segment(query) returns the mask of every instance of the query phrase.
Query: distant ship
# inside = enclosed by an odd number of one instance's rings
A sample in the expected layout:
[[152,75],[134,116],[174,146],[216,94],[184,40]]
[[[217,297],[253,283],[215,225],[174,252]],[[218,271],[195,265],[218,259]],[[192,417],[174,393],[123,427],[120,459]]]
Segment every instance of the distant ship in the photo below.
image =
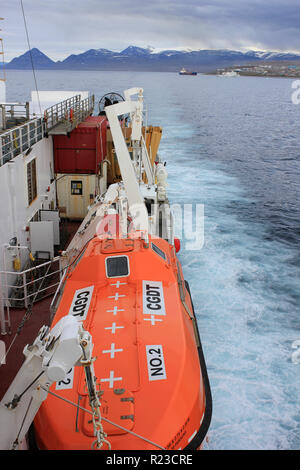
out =
[[179,73],[179,75],[197,75],[197,72],[192,72],[188,71],[184,68],[183,67]]

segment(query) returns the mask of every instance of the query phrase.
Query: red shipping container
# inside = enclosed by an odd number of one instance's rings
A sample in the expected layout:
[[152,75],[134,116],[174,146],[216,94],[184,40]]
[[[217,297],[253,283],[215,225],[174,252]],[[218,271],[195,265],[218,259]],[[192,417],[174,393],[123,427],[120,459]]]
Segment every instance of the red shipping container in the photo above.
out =
[[68,135],[53,135],[54,153],[54,169],[55,173],[72,174],[95,174],[99,173],[100,163],[106,156],[106,134],[108,121],[105,116],[89,116],[85,121],[80,124]]

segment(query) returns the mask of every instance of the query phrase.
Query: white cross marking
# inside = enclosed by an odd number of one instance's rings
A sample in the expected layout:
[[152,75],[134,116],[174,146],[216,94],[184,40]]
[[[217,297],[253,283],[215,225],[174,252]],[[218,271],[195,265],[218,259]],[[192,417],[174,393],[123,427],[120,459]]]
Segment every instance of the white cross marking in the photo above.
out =
[[123,294],[119,295],[121,294],[117,293],[113,296],[108,296],[108,298],[114,298],[112,299],[117,300],[120,298],[118,297],[122,297],[126,296]]
[[124,350],[122,349],[115,349],[115,343],[112,343],[111,345],[111,349],[109,350],[102,350],[102,353],[110,353],[110,357],[113,358],[115,357],[115,352],[120,352]]
[[114,306],[113,310],[107,310],[107,312],[110,312],[114,314],[112,315],[116,315],[118,313],[116,312],[124,311],[124,309],[118,309],[118,307],[116,306]]
[[107,330],[111,329],[112,330],[111,332],[113,335],[114,333],[115,335],[116,329],[124,328],[124,326],[116,326],[116,324],[114,321],[112,324],[112,327],[106,327],[103,329],[109,329]]
[[112,284],[109,284],[112,286],[116,286],[116,288],[119,288],[120,285],[125,285],[128,283],[124,282],[123,283],[118,280],[116,283]]
[[109,382],[109,388],[113,388],[114,382],[115,381],[116,381],[122,380],[122,377],[114,377],[114,371],[110,371],[110,376],[109,378],[101,379],[101,382]]
[[144,318],[145,321],[151,321],[151,325],[155,325],[155,322],[158,321],[162,321],[162,319],[159,319],[154,316],[156,315],[151,315],[151,318]]

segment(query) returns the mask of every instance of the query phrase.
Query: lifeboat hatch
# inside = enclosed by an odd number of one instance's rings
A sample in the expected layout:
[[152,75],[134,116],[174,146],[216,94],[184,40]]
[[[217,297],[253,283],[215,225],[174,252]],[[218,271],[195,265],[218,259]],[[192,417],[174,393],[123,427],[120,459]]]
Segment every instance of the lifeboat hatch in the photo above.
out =
[[[127,391],[124,389],[116,389],[114,390],[105,390],[100,399],[101,404],[100,411],[102,417],[130,431],[134,428],[134,398],[132,393]],[[84,434],[90,437],[94,436],[92,417],[91,413],[84,412],[83,418],[82,429]],[[127,434],[126,431],[102,420],[103,431],[108,435],[118,435]],[[88,410],[90,409],[88,396],[85,396],[83,400],[83,407]]]
[[104,241],[103,242],[101,248],[101,253],[105,254],[114,253],[128,252],[133,251],[134,247],[134,241],[132,240],[125,240],[113,239],[109,239]]
[[121,277],[125,277],[129,275],[129,261],[128,256],[125,255],[121,256],[114,256],[105,258],[106,276],[109,278]]

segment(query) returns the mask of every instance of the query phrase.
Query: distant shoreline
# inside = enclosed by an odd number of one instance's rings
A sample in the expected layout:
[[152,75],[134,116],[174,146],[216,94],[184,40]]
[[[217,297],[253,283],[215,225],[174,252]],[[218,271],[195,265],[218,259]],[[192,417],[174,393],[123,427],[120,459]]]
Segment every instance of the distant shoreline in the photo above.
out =
[[236,65],[221,68],[217,68],[211,72],[216,75],[225,75],[229,73],[234,74],[241,76],[255,76],[273,78],[289,78],[300,79],[300,61],[283,63],[282,61],[275,61],[273,62],[262,62],[258,64]]
[[[291,75],[269,74],[271,75],[264,74],[266,75],[256,73],[252,73],[248,72],[250,73],[240,73],[236,76],[245,77],[243,76],[249,77],[254,76],[252,77],[269,78],[280,78],[299,79],[300,81],[300,74],[299,76]],[[203,75],[209,75],[218,76],[222,77],[222,74],[218,74],[214,72],[206,72],[208,73],[203,73]]]
[[[179,75],[179,72],[175,71],[161,70],[135,70],[129,69],[127,70],[123,69],[119,70],[113,69],[72,69],[56,68],[58,69],[50,68],[35,68],[36,72],[44,71],[51,72],[120,72],[126,72],[149,73],[166,73]],[[252,72],[238,72],[238,76],[242,77],[245,76],[249,77],[274,78],[279,78],[300,79],[300,74],[296,75],[268,74],[263,74]],[[32,72],[31,68],[22,69],[20,68],[17,69],[5,68],[5,73],[16,72]],[[222,77],[223,75],[215,71],[209,72],[205,72],[201,71],[196,73],[199,75],[214,76],[218,76]],[[226,77],[229,78],[237,78],[235,77]]]

